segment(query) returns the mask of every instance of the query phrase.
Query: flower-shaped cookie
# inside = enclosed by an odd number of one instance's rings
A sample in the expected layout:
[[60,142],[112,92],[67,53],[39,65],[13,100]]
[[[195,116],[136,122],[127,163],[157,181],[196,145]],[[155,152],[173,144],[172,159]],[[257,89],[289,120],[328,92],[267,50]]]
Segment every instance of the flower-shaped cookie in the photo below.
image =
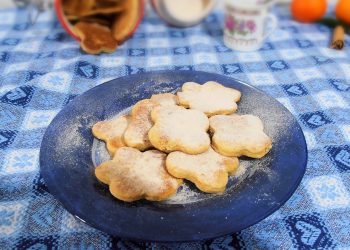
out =
[[254,158],[260,158],[268,153],[272,146],[272,140],[263,132],[263,123],[258,117],[251,115],[217,115],[210,118],[210,130],[213,134],[212,141],[213,148],[222,155],[231,156],[236,156],[236,157],[244,155]]
[[181,151],[190,154],[196,154],[204,152],[210,147],[210,138],[206,131],[209,129],[209,120],[203,112],[196,110],[191,110],[178,106],[159,106],[152,111],[151,115],[155,125],[148,131],[149,140],[154,147],[164,152]]
[[182,180],[172,176],[165,170],[165,164],[166,154],[163,153],[156,150],[153,150],[142,152],[136,149],[128,147],[121,147],[116,151],[113,159],[105,162],[98,166],[95,170],[96,177],[102,182],[108,185],[112,195],[121,200],[130,202],[141,199],[156,201],[164,200],[175,194],[178,188],[182,184]]
[[156,104],[156,105],[161,106],[175,106],[177,103],[177,98],[174,94],[170,93],[163,93],[159,94],[156,94],[151,96],[150,100]]
[[144,150],[148,149],[152,147],[148,137],[148,132],[153,125],[151,117],[151,111],[157,106],[172,106],[176,105],[176,99],[175,95],[168,93],[164,94],[160,94],[154,95],[149,99],[145,99],[140,101],[136,103],[132,109],[131,115],[132,117],[130,122],[125,132],[124,137],[125,142],[127,146],[136,148],[140,150]]
[[209,81],[202,85],[192,82],[187,82],[183,84],[182,88],[182,92],[177,92],[178,100],[179,104],[187,108],[199,110],[203,112],[209,117],[218,114],[232,114],[237,110],[237,106],[236,102],[240,100],[241,95],[240,91],[230,88],[225,87],[217,82]]
[[111,30],[106,26],[101,25],[97,23],[83,22],[78,22],[74,27],[77,34],[81,40],[81,46],[84,51],[91,54],[97,54],[102,52],[106,52],[110,53],[116,50],[118,44],[116,40],[112,37]]
[[187,179],[195,184],[201,191],[209,193],[223,192],[225,190],[228,180],[228,174],[233,174],[236,170],[239,163],[238,158],[234,157],[229,157],[223,156],[217,153],[210,147],[209,150],[203,153],[195,155],[191,155],[181,152],[173,152],[169,154],[166,160],[166,167],[169,173],[175,177]]
[[128,125],[130,118],[129,116],[119,116],[108,120],[97,122],[92,128],[92,132],[95,137],[101,140],[105,141],[107,149],[110,155],[113,156],[116,150],[120,147],[126,146],[125,141],[124,143],[123,136],[125,131]]

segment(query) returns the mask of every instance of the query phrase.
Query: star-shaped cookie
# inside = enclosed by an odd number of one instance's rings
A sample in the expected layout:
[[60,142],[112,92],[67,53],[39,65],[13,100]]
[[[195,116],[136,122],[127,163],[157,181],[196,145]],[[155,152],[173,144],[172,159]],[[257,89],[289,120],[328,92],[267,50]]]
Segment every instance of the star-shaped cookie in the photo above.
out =
[[230,88],[228,88],[218,83],[213,81],[209,81],[202,85],[194,82],[188,82],[184,83],[182,87],[182,91],[177,93],[178,99],[179,104],[187,108],[199,110],[205,113],[208,117],[219,114],[232,114],[237,110],[237,106],[236,102],[240,100],[241,95],[240,91]]
[[157,150],[153,150],[142,152],[136,149],[128,147],[120,147],[115,153],[113,159],[105,162],[98,166],[95,170],[96,177],[102,182],[109,185],[109,189],[112,195],[121,200],[129,202],[141,199],[144,199],[152,201],[159,201],[167,199],[177,192],[178,187],[182,184],[182,180],[172,176],[165,170],[165,164],[166,154],[163,153]]
[[176,177],[186,179],[192,182],[203,192],[212,193],[222,192],[225,190],[228,180],[228,174],[233,174],[236,170],[239,163],[237,157],[227,157],[219,154],[210,147],[208,151],[196,155],[192,155],[177,151],[169,154],[166,160],[166,168],[170,174]]
[[242,155],[254,158],[260,158],[268,153],[272,146],[272,140],[263,132],[263,123],[258,117],[251,115],[217,115],[210,118],[210,130],[213,134],[212,139],[212,145],[216,151],[223,155],[230,156],[242,156]]

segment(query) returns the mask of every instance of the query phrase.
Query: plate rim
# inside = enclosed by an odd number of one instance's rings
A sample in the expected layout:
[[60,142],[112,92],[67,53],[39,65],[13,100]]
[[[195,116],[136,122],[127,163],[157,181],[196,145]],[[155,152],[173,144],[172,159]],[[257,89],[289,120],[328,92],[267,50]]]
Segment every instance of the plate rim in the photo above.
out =
[[62,206],[65,209],[76,218],[90,226],[107,234],[125,239],[146,242],[144,241],[153,242],[191,242],[198,241],[199,239],[177,240],[179,239],[171,240],[157,240],[143,237],[141,238],[128,236],[124,234],[120,234],[116,235],[107,229],[102,229],[101,226],[93,222],[83,219],[86,216],[78,210],[74,210],[74,207],[68,203],[62,202],[59,190],[51,187],[46,183],[43,169],[42,154],[45,144],[44,140],[48,135],[50,126],[54,124],[59,114],[64,110],[68,110],[71,106],[85,95],[93,92],[107,84],[114,84],[115,79],[121,80],[124,78],[146,75],[157,75],[177,72],[179,74],[206,74],[215,75],[220,78],[224,77],[228,80],[233,81],[252,89],[276,101],[283,110],[291,115],[295,121],[301,133],[301,137],[305,156],[301,165],[304,167],[300,168],[300,173],[293,184],[293,187],[289,189],[289,191],[278,203],[267,210],[259,217],[238,230],[234,231],[227,230],[221,233],[213,235],[212,237],[201,238],[201,240],[210,240],[243,230],[252,226],[258,223],[266,218],[283,206],[292,196],[299,186],[306,172],[308,157],[308,149],[304,133],[300,124],[296,117],[281,103],[275,98],[260,89],[245,82],[226,75],[211,72],[192,70],[188,71],[180,70],[158,70],[154,71],[150,71],[127,75],[115,78],[97,85],[80,94],[60,110],[55,116],[46,128],[41,144],[39,158],[40,172],[50,193]]

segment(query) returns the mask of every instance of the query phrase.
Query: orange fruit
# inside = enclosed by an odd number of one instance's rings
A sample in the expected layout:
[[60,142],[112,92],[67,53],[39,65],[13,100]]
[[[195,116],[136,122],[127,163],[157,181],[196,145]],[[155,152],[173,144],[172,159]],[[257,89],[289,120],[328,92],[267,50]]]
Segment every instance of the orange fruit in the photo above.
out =
[[336,6],[335,11],[336,16],[338,19],[343,21],[350,25],[350,1],[348,0],[338,0],[338,2]]
[[[291,13],[294,18],[298,21],[303,22],[312,22],[320,20],[325,14],[327,10],[327,0],[292,0],[291,7]],[[350,0],[346,0],[344,1],[348,1]]]

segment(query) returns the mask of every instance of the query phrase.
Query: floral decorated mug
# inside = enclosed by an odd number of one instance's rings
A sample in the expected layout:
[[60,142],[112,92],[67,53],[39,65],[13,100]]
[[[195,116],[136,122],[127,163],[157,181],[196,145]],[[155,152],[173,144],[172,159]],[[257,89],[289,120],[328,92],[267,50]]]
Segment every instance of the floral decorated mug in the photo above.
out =
[[272,0],[227,0],[225,6],[224,42],[226,46],[232,49],[240,51],[251,51],[258,50],[263,44],[265,40],[277,27],[277,20],[276,16],[270,13],[271,6],[273,2]]

